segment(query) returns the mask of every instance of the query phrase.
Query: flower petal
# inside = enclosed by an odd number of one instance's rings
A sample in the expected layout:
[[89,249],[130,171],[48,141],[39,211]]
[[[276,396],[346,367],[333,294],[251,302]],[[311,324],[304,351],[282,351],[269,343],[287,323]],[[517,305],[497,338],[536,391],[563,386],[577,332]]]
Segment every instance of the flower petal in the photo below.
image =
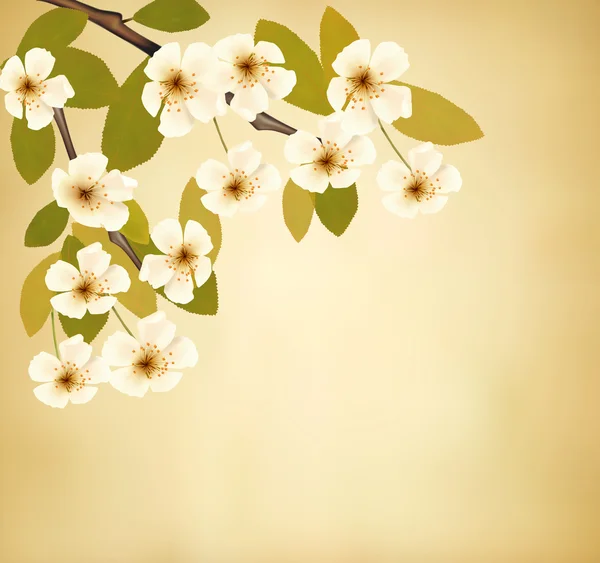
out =
[[63,108],[68,99],[74,96],[74,91],[64,74],[45,81],[43,86],[44,90],[40,97],[48,105],[55,108]]
[[197,363],[198,359],[198,354],[196,346],[191,339],[181,336],[176,336],[171,343],[164,351],[164,355],[168,358],[170,368],[179,369],[194,367]]
[[55,198],[57,195],[55,190],[64,182],[69,181],[69,175],[60,168],[56,168],[53,172],[51,180]]
[[86,302],[82,297],[78,297],[75,293],[70,291],[68,292],[59,294],[51,298],[50,301],[54,309],[63,315],[73,318],[82,319],[87,310]]
[[100,179],[106,169],[109,159],[100,153],[86,153],[79,156],[69,162],[68,171],[70,176],[76,181],[85,182],[96,181]]
[[159,350],[163,350],[166,346],[170,344],[175,335],[176,325],[170,321],[166,319],[166,315],[163,311],[159,311],[137,322],[141,345],[156,345]]
[[33,381],[40,382],[46,382],[53,381],[56,376],[56,372],[61,368],[61,362],[55,356],[45,352],[41,352],[30,361],[28,372],[30,377]]
[[446,204],[449,198],[447,196],[439,195],[434,195],[427,201],[422,202],[419,207],[419,211],[424,214],[431,214],[439,212]]
[[173,42],[165,45],[158,50],[149,60],[144,72],[151,80],[159,82],[168,78],[175,72],[181,68],[181,51],[178,43]]
[[442,165],[432,177],[437,181],[441,187],[436,193],[443,193],[458,192],[462,185],[462,179],[458,170],[453,165]]
[[80,275],[79,271],[71,264],[61,260],[51,265],[46,274],[45,279],[46,285],[50,291],[62,292],[71,291]]
[[102,296],[95,299],[88,301],[87,306],[89,313],[94,315],[107,313],[116,303],[117,301],[116,297],[110,296]]
[[164,286],[173,276],[176,272],[169,265],[169,259],[162,255],[146,255],[143,260],[139,276],[140,281],[146,281],[155,289]]
[[346,170],[337,172],[332,174],[329,179],[332,187],[335,188],[346,188],[354,184],[359,177],[361,173],[360,169],[351,168]]
[[197,255],[207,255],[213,248],[211,238],[205,228],[199,223],[193,220],[188,220],[185,227],[183,239],[183,242],[186,247],[189,247],[192,252]]
[[337,56],[332,66],[337,74],[344,77],[351,77],[358,73],[361,66],[365,69],[369,64],[371,53],[371,46],[369,40],[364,39],[357,40],[344,48]]
[[248,175],[252,174],[256,171],[260,164],[262,156],[261,153],[254,149],[250,140],[234,147],[228,151],[228,158],[232,171],[239,171]]
[[119,331],[109,336],[102,348],[102,358],[111,366],[115,366],[119,367],[126,366],[130,366],[134,356],[139,349],[140,345],[137,340],[130,335],[121,331]]
[[103,191],[103,196],[107,198],[108,200],[121,202],[133,199],[134,190],[137,185],[137,181],[124,176],[117,170],[112,170],[107,175],[103,176],[100,180]]
[[349,133],[356,135],[362,135],[367,134],[373,131],[377,125],[377,117],[370,103],[366,101],[363,106],[360,102],[354,105],[350,103],[344,113],[344,116],[342,120],[342,128]]
[[327,91],[327,97],[330,104],[336,111],[340,111],[344,106],[348,97],[347,92],[347,79],[340,77],[334,77],[330,82]]
[[84,342],[82,334],[78,334],[66,340],[62,341],[59,345],[59,349],[62,361],[63,362],[70,362],[81,369],[90,359],[92,351],[92,346]]
[[197,79],[203,79],[205,75],[211,74],[217,61],[217,58],[213,49],[205,43],[201,42],[197,42],[189,45],[184,52],[181,64],[181,68],[186,74],[190,75],[195,74]]
[[343,130],[341,124],[343,117],[343,113],[336,113],[319,120],[318,126],[322,140],[324,145],[331,144],[337,144],[341,148],[346,146],[352,138],[352,135]]
[[[123,202],[111,202],[107,200],[102,200],[102,211],[98,213],[96,221],[109,232],[113,231],[117,231],[123,227],[127,222],[129,218],[129,208]],[[72,211],[71,214],[75,216]]]
[[304,164],[312,162],[314,160],[316,151],[321,147],[319,140],[311,134],[304,131],[298,131],[290,136],[289,136],[284,146],[284,153],[286,160],[294,164]]
[[269,100],[267,92],[260,82],[253,87],[237,89],[231,102],[231,108],[243,118],[250,122],[255,120],[257,114],[268,110]]
[[177,272],[167,283],[164,290],[167,297],[175,303],[185,304],[191,302],[194,297],[193,292],[194,286],[191,277]]
[[260,193],[275,191],[281,188],[282,181],[281,176],[277,168],[270,164],[261,164],[252,174],[252,180],[253,184]]
[[105,359],[95,356],[90,359],[82,368],[84,375],[87,379],[86,383],[93,384],[105,383],[110,380],[111,372],[108,364]]
[[409,87],[392,85],[387,84],[378,97],[371,100],[372,106],[377,116],[383,121],[387,123],[391,123],[399,118],[409,118],[412,114],[412,95]]
[[33,48],[26,53],[24,58],[25,64],[25,69],[27,74],[34,79],[45,80],[51,72],[54,66],[56,58],[47,50],[40,48]]
[[0,88],[7,92],[14,91],[18,89],[25,75],[25,70],[21,59],[15,55],[7,60],[0,74]]
[[102,249],[102,245],[99,241],[81,249],[77,253],[77,258],[79,266],[79,271],[83,274],[91,274],[97,277],[108,269],[111,258],[110,254]]
[[178,384],[181,379],[183,374],[180,372],[171,372],[169,371],[157,377],[153,377],[150,381],[150,387],[153,392],[166,392],[171,390]]
[[230,62],[234,62],[237,57],[242,57],[250,55],[254,50],[254,41],[252,35],[248,34],[236,34],[220,40],[213,47],[215,54],[221,59]]
[[115,264],[108,267],[98,278],[100,282],[104,287],[104,293],[114,294],[116,293],[125,292],[129,290],[131,282],[128,272],[124,267]]
[[161,97],[162,87],[159,82],[152,81],[145,84],[142,93],[142,104],[151,116],[155,117],[162,106],[162,95]]
[[259,41],[254,47],[254,51],[256,55],[260,58],[264,57],[267,62],[272,63],[280,64],[285,62],[284,56],[280,48],[275,44],[271,42],[263,41]]
[[211,261],[208,257],[204,256],[200,256],[197,263],[197,267],[194,273],[194,276],[196,287],[201,287],[209,278],[212,272],[212,266]]
[[23,104],[20,100],[18,93],[13,91],[6,94],[4,98],[5,102],[5,106],[8,112],[14,117],[18,119],[22,119],[23,115]]
[[223,190],[210,192],[201,197],[201,200],[204,206],[210,211],[221,216],[231,217],[235,215],[239,207],[239,202],[233,197],[226,196]]
[[436,150],[431,142],[425,142],[410,150],[407,155],[407,159],[413,170],[418,173],[424,171],[426,175],[431,176],[438,170],[441,165],[443,156],[440,152]]
[[96,394],[99,388],[95,387],[91,387],[87,385],[79,389],[74,390],[69,393],[69,399],[72,404],[84,404],[89,402]]
[[389,192],[395,192],[402,191],[406,184],[407,178],[411,175],[411,171],[401,162],[390,160],[381,166],[376,179],[378,185],[381,190]]
[[289,95],[297,83],[296,73],[292,70],[288,70],[280,67],[272,67],[266,75],[260,77],[259,81],[267,92],[269,98],[276,100],[282,99]]
[[223,115],[219,101],[224,99],[224,94],[210,90],[200,85],[198,85],[193,94],[186,99],[184,99],[184,103],[192,116],[203,123],[207,123],[217,115]]
[[28,128],[35,130],[39,130],[45,127],[51,123],[54,117],[53,109],[40,99],[38,100],[27,107],[25,114],[28,124]]
[[394,42],[382,42],[374,50],[370,63],[371,70],[384,82],[388,82],[395,80],[403,74],[409,67],[408,57],[403,48]]
[[387,210],[400,217],[405,218],[413,218],[418,214],[419,205],[414,198],[405,198],[403,193],[397,192],[385,196],[382,200],[383,205]]
[[296,168],[291,171],[290,174],[291,179],[299,186],[311,192],[323,193],[327,188],[329,184],[329,177],[326,172],[322,167],[315,166],[311,163]]
[[112,386],[119,391],[129,396],[142,397],[146,394],[150,386],[150,379],[141,373],[134,373],[134,368],[130,366],[113,371],[110,380]]
[[194,123],[194,118],[185,104],[182,99],[176,101],[179,103],[169,106],[165,106],[160,116],[160,124],[158,130],[162,135],[168,138],[180,137],[185,135],[191,131]]
[[53,381],[36,387],[33,391],[36,397],[43,403],[54,408],[63,408],[69,403],[69,394],[63,386],[57,386]]
[[267,200],[267,196],[259,194],[255,194],[247,199],[240,200],[239,205],[239,212],[250,213],[256,212],[259,209],[265,204]]
[[376,150],[373,143],[369,137],[360,135],[352,137],[352,140],[342,149],[348,160],[348,166],[350,167],[361,166],[374,163],[376,156]]
[[168,218],[161,221],[155,226],[151,233],[151,239],[160,251],[167,255],[171,253],[173,249],[181,246],[183,242],[183,234],[181,226],[178,220],[172,218]]
[[195,176],[198,186],[202,189],[209,191],[221,190],[223,188],[226,178],[229,176],[230,172],[229,168],[219,161],[213,159],[209,159],[200,165]]

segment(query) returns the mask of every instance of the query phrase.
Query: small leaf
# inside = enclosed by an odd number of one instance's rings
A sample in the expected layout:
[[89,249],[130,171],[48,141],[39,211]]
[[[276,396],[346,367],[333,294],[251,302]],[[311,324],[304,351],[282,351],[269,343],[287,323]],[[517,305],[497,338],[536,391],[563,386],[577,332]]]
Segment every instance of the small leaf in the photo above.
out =
[[145,214],[137,201],[131,200],[124,202],[129,209],[129,218],[127,222],[121,230],[121,233],[126,236],[129,241],[134,241],[143,244],[147,244],[149,241],[149,224]]
[[316,114],[323,115],[329,115],[332,111],[326,95],[327,87],[322,67],[316,54],[302,39],[288,28],[282,25],[272,21],[262,19],[257,22],[255,33],[255,42],[262,41],[274,42],[281,50],[285,58],[284,68],[296,71],[297,83],[293,90],[284,100],[289,103]]
[[66,106],[78,108],[99,108],[107,106],[115,100],[119,92],[118,84],[105,62],[94,54],[71,47],[66,47],[53,53],[57,60],[53,71],[53,75],[65,74],[75,92],[75,96],[67,101]]
[[[178,307],[191,313],[202,315],[216,315],[218,310],[218,293],[216,276],[214,271],[208,280],[199,288],[194,288],[194,300],[187,304],[173,303]],[[161,296],[171,302],[164,293],[164,287],[156,290]]]
[[68,222],[69,217],[69,213],[67,209],[59,207],[55,200],[50,203],[37,212],[27,229],[25,235],[25,246],[30,247],[35,247],[46,246],[54,242],[61,234],[64,230]]
[[44,48],[53,52],[72,43],[82,32],[87,22],[87,15],[81,11],[64,8],[57,8],[45,13],[36,19],[29,27],[19,45],[17,52],[18,57],[23,58],[27,51],[35,47]]
[[82,335],[85,342],[90,343],[94,340],[105,325],[109,317],[109,313],[92,315],[88,311],[81,320],[64,316],[59,314],[59,319],[64,332],[69,338],[78,334]]
[[283,194],[283,214],[285,223],[288,229],[296,241],[300,242],[306,234],[310,226],[314,212],[315,198],[315,194],[303,189],[297,185],[290,179],[285,186]]
[[210,17],[206,10],[193,0],[155,0],[142,8],[134,14],[133,20],[147,27],[171,33],[195,29],[206,23]]
[[222,243],[222,233],[221,224],[219,216],[207,210],[202,203],[200,198],[208,192],[198,187],[196,180],[193,177],[188,183],[185,188],[182,195],[179,212],[179,221],[184,229],[188,220],[194,220],[201,224],[207,231],[211,239],[213,246],[213,250],[207,254],[213,264],[216,260]]
[[103,133],[102,144],[102,152],[111,161],[111,166],[121,171],[126,171],[147,161],[155,155],[163,140],[163,135],[158,132],[159,116],[153,117],[146,111],[141,101],[142,91],[145,84],[150,81],[144,73],[148,58],[136,68],[121,87],[115,100],[109,108]]
[[51,125],[37,131],[28,128],[26,118],[20,119],[14,118],[11,133],[11,144],[14,162],[22,178],[30,185],[38,181],[53,163],[55,155],[55,138],[54,131]]
[[356,185],[354,184],[348,188],[336,189],[330,187],[322,194],[316,194],[315,203],[315,209],[318,216],[324,226],[335,235],[339,237],[345,232],[356,213],[358,205],[358,198]]
[[61,258],[62,260],[71,264],[79,270],[79,266],[77,258],[77,252],[86,246],[78,239],[72,235],[67,235],[63,244],[61,251]]
[[332,65],[339,53],[347,46],[360,38],[354,27],[338,12],[334,9],[328,6],[323,15],[320,26],[320,47],[321,61],[325,76],[325,79],[328,85],[332,78],[336,77],[337,73],[333,70]]
[[79,224],[73,224],[73,234],[77,238],[86,246],[96,242],[101,242],[103,249],[111,254],[111,263],[120,265],[124,267],[129,275],[131,282],[131,286],[129,291],[121,293],[115,294],[120,303],[128,309],[138,317],[145,317],[157,311],[156,294],[150,285],[139,280],[139,271],[119,246],[112,243],[108,237],[108,233],[103,229],[96,229],[83,226]]
[[429,141],[438,145],[453,145],[473,141],[483,137],[483,132],[472,116],[442,96],[428,90],[400,82],[394,83],[407,86],[412,90],[412,116],[406,119],[401,118],[394,122],[393,126],[399,131],[410,137],[422,141]]
[[34,335],[42,328],[52,309],[50,299],[54,296],[54,292],[50,291],[47,287],[45,281],[46,274],[51,265],[60,259],[60,253],[54,253],[43,260],[32,270],[25,280],[22,288],[20,302],[20,313],[23,324],[27,333],[30,337]]

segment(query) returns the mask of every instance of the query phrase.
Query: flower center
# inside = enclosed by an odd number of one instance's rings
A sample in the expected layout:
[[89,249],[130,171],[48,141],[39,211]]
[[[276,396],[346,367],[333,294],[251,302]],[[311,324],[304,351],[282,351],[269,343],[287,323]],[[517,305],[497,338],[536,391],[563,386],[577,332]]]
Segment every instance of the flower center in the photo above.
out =
[[356,104],[360,105],[362,110],[366,109],[365,103],[367,99],[379,98],[381,93],[386,91],[382,86],[384,84],[382,71],[378,75],[369,67],[364,68],[361,64],[353,77],[346,78],[347,84],[345,91],[348,103],[351,104],[351,108],[355,110]]
[[185,243],[169,253],[166,262],[169,264],[168,267],[186,276],[186,281],[189,281],[189,276],[197,269],[199,256],[192,251],[191,243],[188,243],[186,247]]
[[420,203],[431,199],[441,187],[439,184],[439,178],[431,179],[422,171],[416,170],[415,172],[410,174],[410,176],[404,176],[405,184],[404,188],[405,193],[404,197],[412,199]]
[[168,370],[169,361],[167,359],[156,346],[146,342],[146,347],[141,346],[137,352],[135,350],[131,351],[135,354],[134,360],[132,363],[134,374],[140,374],[145,376],[149,379],[151,379],[155,376],[159,377],[166,373]]
[[170,106],[176,106],[181,104],[183,100],[193,99],[198,90],[195,86],[198,84],[195,78],[196,74],[192,72],[191,76],[186,75],[181,69],[170,68],[170,77],[160,82],[160,89],[159,94],[162,100],[166,103],[168,112],[175,108],[180,113],[181,107],[173,108]]
[[337,172],[340,173],[348,168],[348,160],[345,155],[341,152],[341,148],[335,143],[327,141],[325,145],[321,145],[320,153],[313,162],[317,166],[313,169],[316,171],[318,166],[330,176]]
[[30,111],[35,103],[38,108],[39,106],[38,99],[41,94],[45,94],[45,90],[46,84],[41,80],[33,78],[26,74],[24,77],[20,77],[21,82],[16,91],[19,102],[27,105]]
[[73,298],[83,298],[87,303],[93,300],[97,300],[104,295],[109,294],[110,290],[108,286],[108,278],[103,281],[99,280],[96,275],[85,269],[84,274],[80,273],[78,278],[75,282],[73,289]]
[[[255,53],[251,53],[247,56],[236,56],[236,60],[233,64],[234,70],[237,75],[237,83],[245,85],[242,87],[246,88],[249,83],[251,88],[258,82],[260,77],[265,77],[269,71],[269,65],[264,56],[259,58]],[[235,79],[235,76],[231,76],[231,79]],[[270,83],[270,78],[266,80]]]
[[[79,368],[74,363],[66,362],[62,366],[57,376],[54,380],[56,389],[62,388],[61,387],[69,393],[81,390],[86,384],[86,378]],[[85,373],[89,373],[88,369]]]
[[223,187],[223,193],[224,197],[233,197],[236,201],[240,201],[242,199],[249,199],[254,193],[255,187],[261,187],[259,186],[255,186],[251,180],[249,180],[247,175],[244,170],[240,171],[236,168],[235,173],[231,171],[228,179],[225,175],[223,178],[227,180]]
[[[102,204],[102,199],[107,197],[108,193],[102,193],[102,189],[105,188],[105,184],[101,184],[97,181],[86,185],[72,185],[71,187],[74,192],[74,196],[78,204],[80,204],[82,209],[88,208],[89,211],[99,210]],[[92,178],[88,176],[88,181],[91,182]],[[114,204],[114,202],[110,200],[110,204]]]

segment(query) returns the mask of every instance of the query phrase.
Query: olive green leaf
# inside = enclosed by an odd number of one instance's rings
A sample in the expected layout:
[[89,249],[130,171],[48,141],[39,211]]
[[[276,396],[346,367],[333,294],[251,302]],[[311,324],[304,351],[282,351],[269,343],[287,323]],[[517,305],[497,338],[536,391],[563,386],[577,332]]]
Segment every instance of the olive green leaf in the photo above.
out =
[[54,292],[50,291],[47,287],[45,281],[46,274],[51,265],[60,259],[60,253],[54,253],[43,260],[32,270],[25,280],[22,288],[20,300],[20,313],[23,324],[27,333],[30,337],[34,335],[42,328],[52,309],[50,299],[54,296]]
[[94,340],[102,329],[106,324],[109,316],[109,312],[102,314],[95,314],[93,315],[87,312],[82,319],[78,319],[67,317],[61,314],[58,315],[63,330],[69,338],[78,334],[82,335],[85,342],[90,343]]
[[296,241],[300,242],[306,234],[310,226],[314,212],[315,200],[315,194],[303,189],[297,185],[290,179],[285,186],[283,194],[283,214],[285,223],[288,229]]
[[267,41],[272,42],[279,46],[285,58],[284,68],[295,71],[297,79],[296,85],[290,94],[285,98],[286,102],[316,114],[323,115],[329,115],[332,111],[326,96],[327,86],[322,66],[315,52],[297,35],[288,28],[282,25],[272,21],[262,19],[257,22],[255,33],[255,41]]
[[56,201],[53,201],[38,211],[30,223],[25,234],[25,246],[30,247],[35,247],[46,246],[54,242],[61,234],[64,230],[68,222],[69,216],[68,210],[57,205]]
[[155,0],[142,8],[134,14],[133,20],[147,27],[171,33],[190,30],[200,27],[208,21],[210,17],[206,10],[194,0]]
[[121,265],[126,269],[131,281],[131,288],[126,292],[115,294],[120,303],[128,309],[138,317],[145,317],[157,311],[156,294],[150,285],[139,280],[139,271],[119,246],[112,243],[108,237],[108,233],[103,229],[98,229],[86,227],[79,224],[73,224],[73,235],[87,246],[95,242],[101,242],[103,249],[110,253],[112,258],[110,263]]
[[129,209],[129,218],[127,222],[121,230],[121,233],[126,236],[129,241],[134,241],[143,244],[147,244],[149,241],[149,224],[144,212],[136,200],[131,200],[124,202]]
[[55,137],[53,127],[49,126],[37,131],[28,128],[25,118],[21,119],[14,118],[10,138],[14,162],[17,169],[24,180],[31,185],[38,181],[53,163],[55,155]]
[[354,184],[348,188],[336,189],[330,187],[322,194],[317,193],[315,200],[315,209],[318,216],[324,226],[335,235],[339,237],[344,233],[355,215],[358,207],[358,198],[356,185]]
[[34,21],[27,30],[17,49],[17,55],[22,58],[31,49],[37,47],[44,48],[53,52],[72,43],[82,32],[87,22],[87,15],[81,11],[64,8],[57,8],[45,13]]
[[115,100],[109,107],[102,138],[102,152],[111,161],[111,166],[122,171],[126,171],[147,161],[155,155],[163,140],[163,135],[158,132],[159,116],[152,117],[143,106],[141,99],[143,87],[149,80],[145,74],[144,69],[147,63],[147,58],[131,74],[120,88]]
[[75,96],[67,101],[66,106],[78,108],[99,108],[107,106],[113,102],[119,93],[118,84],[105,62],[94,54],[71,47],[66,47],[53,53],[56,58],[56,62],[53,73],[57,75],[63,74],[67,77],[75,92]]
[[79,269],[79,266],[77,258],[77,252],[83,248],[84,248],[84,244],[78,239],[72,235],[67,235],[63,243],[61,251],[61,259],[66,262],[70,263],[78,269]]
[[359,35],[353,26],[338,12],[334,9],[328,6],[323,15],[320,26],[320,52],[321,60],[327,85],[332,78],[337,77],[337,73],[333,70],[332,65],[338,55],[346,46],[359,39]]
[[196,180],[192,178],[185,187],[181,199],[179,211],[179,221],[184,229],[188,220],[194,220],[201,224],[207,231],[211,239],[214,248],[207,255],[213,264],[216,260],[222,243],[222,233],[221,224],[219,216],[207,210],[202,203],[200,198],[208,192],[198,187]]
[[483,137],[483,132],[472,116],[442,96],[428,90],[400,82],[394,82],[394,84],[408,86],[412,93],[412,116],[408,118],[400,118],[392,124],[397,130],[412,138],[422,141],[429,141],[438,145],[453,145],[473,141]]
[[[218,311],[218,293],[216,276],[214,271],[207,281],[200,287],[194,288],[194,299],[188,304],[173,303],[178,307],[188,312],[200,315],[216,315]],[[173,304],[166,296],[162,287],[156,292]]]

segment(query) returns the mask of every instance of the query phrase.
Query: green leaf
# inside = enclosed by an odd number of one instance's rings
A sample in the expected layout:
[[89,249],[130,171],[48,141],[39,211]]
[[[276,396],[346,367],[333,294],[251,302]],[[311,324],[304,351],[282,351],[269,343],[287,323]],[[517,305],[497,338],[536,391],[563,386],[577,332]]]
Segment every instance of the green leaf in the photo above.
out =
[[179,221],[184,229],[188,220],[194,220],[201,224],[207,231],[211,239],[213,246],[213,250],[207,254],[213,264],[216,260],[222,243],[222,233],[221,224],[219,216],[206,209],[202,203],[200,198],[208,192],[198,187],[196,180],[193,177],[188,183],[185,188],[182,195],[179,212]]
[[331,79],[337,76],[337,73],[333,70],[332,65],[338,55],[346,46],[359,39],[359,35],[353,26],[338,12],[334,9],[328,6],[323,15],[320,26],[320,46],[321,62],[324,70],[325,78],[327,85]]
[[315,206],[315,194],[303,189],[297,185],[290,179],[285,186],[283,194],[283,214],[285,223],[288,229],[296,241],[300,242],[306,234],[311,224]]
[[124,202],[129,209],[129,218],[127,222],[121,230],[121,233],[127,237],[129,241],[134,241],[143,244],[147,244],[149,241],[149,224],[144,212],[138,203],[134,200]]
[[[173,303],[178,307],[188,312],[201,315],[216,315],[218,310],[218,293],[216,276],[214,271],[207,281],[199,288],[194,288],[194,300],[187,304]],[[156,292],[173,304],[165,295],[162,287]]]
[[95,242],[101,242],[103,249],[110,253],[112,258],[111,263],[120,265],[124,267],[129,275],[131,282],[131,286],[128,292],[115,294],[120,303],[128,309],[138,317],[145,317],[157,311],[156,294],[150,285],[139,280],[139,271],[123,251],[121,248],[111,242],[108,237],[108,233],[103,229],[98,229],[86,227],[79,224],[73,224],[73,235],[80,240],[83,244],[87,246]]
[[483,137],[483,132],[472,116],[442,96],[428,90],[396,81],[395,84],[407,86],[412,90],[412,116],[406,119],[401,118],[394,122],[393,126],[399,131],[410,137],[422,141],[429,141],[438,145],[453,145],[473,141]]
[[335,235],[339,237],[345,232],[356,213],[358,206],[358,198],[356,185],[354,184],[348,188],[336,189],[330,187],[322,194],[317,193],[315,200],[315,209],[318,216],[324,226]]
[[262,19],[257,22],[255,33],[255,42],[262,41],[274,42],[282,50],[285,60],[283,68],[296,71],[297,83],[293,90],[284,100],[289,103],[316,114],[323,115],[328,115],[333,111],[326,97],[327,85],[322,67],[316,54],[302,39],[288,28],[282,25],[272,21]]
[[61,251],[61,258],[62,260],[71,264],[79,270],[79,266],[77,258],[77,252],[83,248],[84,248],[84,244],[78,239],[74,236],[68,234],[63,244]]
[[156,0],[142,8],[134,14],[133,20],[147,27],[171,33],[195,29],[206,23],[210,17],[206,10],[193,0]]
[[49,126],[37,131],[28,128],[27,123],[25,118],[19,119],[14,118],[11,133],[11,144],[14,162],[22,178],[30,185],[38,181],[53,163],[55,155],[55,137],[53,127]]
[[64,74],[72,85],[76,95],[67,101],[66,106],[78,108],[99,108],[107,106],[115,100],[119,92],[118,84],[105,62],[94,54],[71,47],[66,47],[53,53],[57,59],[53,71],[54,75]]
[[50,266],[60,259],[60,253],[54,253],[43,260],[32,270],[25,280],[22,288],[20,302],[20,313],[23,324],[27,333],[30,337],[34,335],[42,328],[52,309],[50,299],[55,295],[47,287],[45,281],[45,276]]
[[92,315],[88,311],[81,320],[64,316],[59,314],[59,319],[64,332],[69,338],[78,334],[82,335],[85,342],[90,343],[94,340],[105,325],[109,317],[109,313]]
[[122,171],[126,171],[147,161],[155,155],[163,140],[163,135],[158,132],[159,116],[153,117],[148,113],[142,104],[141,98],[144,85],[150,81],[144,73],[148,58],[136,68],[121,87],[115,100],[109,108],[103,133],[102,144],[102,152],[111,161],[111,166]]
[[35,47],[44,48],[53,52],[72,43],[82,32],[87,22],[87,15],[81,11],[64,8],[57,8],[45,13],[34,21],[27,30],[17,50],[17,56],[23,58],[27,51]]
[[64,230],[68,222],[69,216],[68,210],[57,205],[56,200],[50,203],[37,212],[27,229],[25,235],[25,246],[30,247],[35,247],[46,246],[54,242],[61,234]]

